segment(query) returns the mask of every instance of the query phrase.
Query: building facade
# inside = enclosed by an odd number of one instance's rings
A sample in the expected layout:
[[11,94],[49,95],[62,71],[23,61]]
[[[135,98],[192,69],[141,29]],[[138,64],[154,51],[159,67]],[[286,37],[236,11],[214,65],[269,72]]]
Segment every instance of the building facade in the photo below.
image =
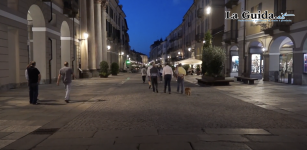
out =
[[280,82],[299,85],[303,85],[307,84],[307,77],[305,73],[307,70],[307,62],[306,47],[307,43],[306,39],[307,35],[307,29],[306,25],[307,19],[305,15],[306,11],[303,7],[306,2],[297,0],[248,0],[226,0],[226,11],[236,12],[236,13],[241,14],[243,10],[247,10],[253,13],[263,12],[266,10],[275,16],[279,16],[283,13],[292,14],[296,16],[288,16],[284,19],[292,21],[288,22],[277,22],[271,21],[261,22],[256,19],[246,22],[239,22],[236,20],[225,20],[225,24],[224,45],[227,51],[228,58],[227,71],[227,75],[233,75],[230,73],[235,72],[240,75],[262,79],[266,81]]
[[[129,37],[127,33],[128,27],[125,18],[126,17],[118,0],[46,0],[42,1],[38,0],[1,0],[0,3],[0,82],[0,89],[4,90],[18,87],[19,86],[26,86],[27,82],[24,75],[27,64],[31,61],[36,61],[36,66],[40,71],[42,80],[40,84],[54,83],[58,74],[58,70],[62,67],[64,62],[67,61],[77,77],[92,77],[98,76],[99,63],[104,60],[121,64],[119,57],[122,52],[130,51],[129,41]],[[109,11],[107,14],[108,7],[114,8],[115,19],[110,18]],[[112,33],[107,26],[108,18],[112,23]],[[112,55],[108,57],[108,51],[116,52],[116,57]],[[111,41],[108,37],[109,34],[115,35]]]

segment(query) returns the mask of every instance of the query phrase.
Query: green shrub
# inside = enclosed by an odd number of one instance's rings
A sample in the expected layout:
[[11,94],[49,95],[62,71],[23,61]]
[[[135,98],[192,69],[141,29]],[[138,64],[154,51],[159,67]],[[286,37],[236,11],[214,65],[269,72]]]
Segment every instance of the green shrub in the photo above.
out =
[[191,66],[187,64],[182,66],[186,71],[187,73],[188,71],[188,70],[190,67]]
[[119,65],[118,64],[114,62],[114,63],[111,64],[111,74],[113,75],[117,75],[119,71]]
[[108,77],[109,76],[109,72],[108,69],[109,71],[109,66],[107,62],[106,61],[102,61],[100,64],[100,76],[104,77]]

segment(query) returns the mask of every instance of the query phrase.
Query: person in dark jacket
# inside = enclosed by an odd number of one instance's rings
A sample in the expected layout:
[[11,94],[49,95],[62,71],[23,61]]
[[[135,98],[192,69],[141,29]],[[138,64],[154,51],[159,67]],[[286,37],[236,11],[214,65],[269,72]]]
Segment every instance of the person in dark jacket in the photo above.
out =
[[32,62],[31,66],[27,68],[28,77],[29,81],[28,79],[29,86],[29,90],[30,104],[32,104],[37,105],[38,87],[39,84],[41,79],[41,75],[38,69],[36,67],[35,69],[36,63],[37,62],[33,61]]
[[152,67],[150,70],[150,75],[153,89],[153,93],[154,92],[158,93],[158,84],[159,74],[159,70],[154,63]]

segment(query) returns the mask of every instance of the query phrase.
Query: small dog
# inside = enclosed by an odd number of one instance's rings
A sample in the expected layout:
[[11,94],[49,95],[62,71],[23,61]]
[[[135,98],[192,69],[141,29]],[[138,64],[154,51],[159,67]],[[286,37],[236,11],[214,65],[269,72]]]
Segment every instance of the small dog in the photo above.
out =
[[190,96],[191,92],[191,88],[185,88],[185,94],[189,96]]

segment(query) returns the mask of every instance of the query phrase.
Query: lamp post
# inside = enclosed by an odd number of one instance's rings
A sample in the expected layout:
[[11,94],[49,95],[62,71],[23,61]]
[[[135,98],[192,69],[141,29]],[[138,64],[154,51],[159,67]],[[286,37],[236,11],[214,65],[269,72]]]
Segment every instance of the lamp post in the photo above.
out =
[[109,51],[110,64],[111,66],[112,60],[112,55],[110,51],[111,47],[110,45],[107,45],[108,53]]

